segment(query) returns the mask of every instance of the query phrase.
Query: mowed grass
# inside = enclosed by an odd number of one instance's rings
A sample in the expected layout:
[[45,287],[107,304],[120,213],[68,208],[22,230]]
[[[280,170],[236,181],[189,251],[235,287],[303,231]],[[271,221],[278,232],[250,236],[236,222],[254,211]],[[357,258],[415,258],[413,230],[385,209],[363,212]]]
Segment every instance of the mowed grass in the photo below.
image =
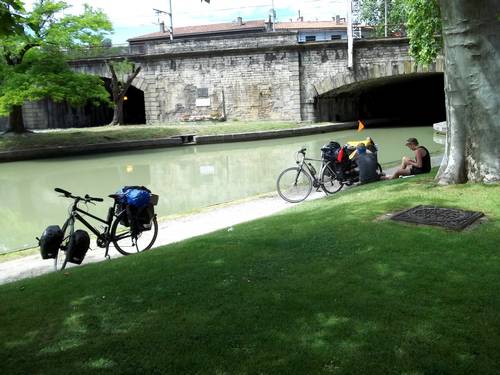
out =
[[[500,185],[466,185],[439,187],[430,175],[405,180],[382,182],[352,189],[332,197],[295,206],[284,213],[137,255],[85,266],[1,286],[0,325],[0,372],[4,374],[65,374],[72,373],[153,374],[498,374],[500,364]],[[420,203],[483,211],[488,220],[469,230],[457,232],[426,226],[416,226],[380,219],[387,213],[409,208]]]
[[229,122],[218,122],[182,123],[159,125],[138,125],[116,126],[105,126],[89,128],[75,128],[63,130],[62,129],[18,135],[8,134],[0,137],[0,151],[19,150],[34,148],[61,146],[67,146],[87,144],[98,144],[125,141],[151,140],[187,134],[204,135],[213,135],[228,134],[297,128],[306,126],[310,124],[292,122],[278,121],[274,122],[270,121],[241,122],[231,121]]

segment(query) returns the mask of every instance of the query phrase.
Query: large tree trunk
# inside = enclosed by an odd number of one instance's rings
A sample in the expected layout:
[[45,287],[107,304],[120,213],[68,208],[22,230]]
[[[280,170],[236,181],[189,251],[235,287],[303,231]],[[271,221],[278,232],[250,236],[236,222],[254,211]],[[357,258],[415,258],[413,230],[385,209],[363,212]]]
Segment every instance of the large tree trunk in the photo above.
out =
[[437,177],[440,183],[491,182],[500,181],[500,97],[499,93],[500,81],[500,21],[496,18],[500,11],[500,2],[496,0],[439,0],[443,25],[444,52],[445,58],[445,85],[448,129],[446,153]]
[[115,103],[113,117],[112,121],[110,125],[122,125],[123,123],[123,105],[124,99],[122,95],[119,99],[114,99],[114,105]]
[[22,111],[22,106],[13,106],[11,111],[9,115],[9,126],[7,132],[22,133],[26,132],[26,130],[24,126],[24,123]]

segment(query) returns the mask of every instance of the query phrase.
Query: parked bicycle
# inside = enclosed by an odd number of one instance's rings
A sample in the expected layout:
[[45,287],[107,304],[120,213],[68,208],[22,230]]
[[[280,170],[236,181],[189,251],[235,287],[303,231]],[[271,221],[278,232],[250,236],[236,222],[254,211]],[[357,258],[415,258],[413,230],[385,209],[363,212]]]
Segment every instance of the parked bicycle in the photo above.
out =
[[[281,198],[291,203],[297,203],[306,199],[315,187],[317,192],[321,189],[327,194],[333,194],[342,188],[332,167],[322,159],[314,159],[306,157],[306,148],[303,148],[296,153],[296,162],[297,166],[285,169],[279,176],[277,180],[277,191]],[[320,162],[321,166],[319,175],[310,161]]]
[[[378,149],[372,138],[369,137],[360,141],[351,141],[342,146],[337,142],[332,141],[325,145],[321,148],[323,164],[327,164],[334,173],[340,185],[339,191],[344,185],[350,186],[359,182],[359,170],[357,162],[357,144],[364,144],[367,150],[371,153],[377,155]],[[377,162],[377,173],[382,174],[382,166]]]
[[[54,266],[57,271],[65,268],[68,262],[81,264],[90,244],[90,238],[87,232],[81,229],[75,230],[75,223],[78,221],[91,231],[96,237],[96,243],[98,247],[106,249],[105,257],[109,258],[110,244],[119,252],[124,255],[128,255],[148,250],[155,242],[158,232],[158,226],[156,216],[152,207],[157,204],[158,196],[150,193],[150,201],[143,209],[132,212],[133,208],[124,203],[120,194],[109,195],[113,200],[113,204],[108,210],[107,219],[102,219],[81,208],[81,204],[96,204],[93,202],[104,202],[102,198],[92,197],[88,195],[81,197],[60,188],[55,188],[56,192],[61,193],[63,197],[73,200],[69,209],[69,215],[62,228],[56,225],[49,226],[44,232],[39,240],[42,257],[43,259],[54,258]],[[87,221],[84,217],[89,217],[103,225],[102,230],[98,229]]]

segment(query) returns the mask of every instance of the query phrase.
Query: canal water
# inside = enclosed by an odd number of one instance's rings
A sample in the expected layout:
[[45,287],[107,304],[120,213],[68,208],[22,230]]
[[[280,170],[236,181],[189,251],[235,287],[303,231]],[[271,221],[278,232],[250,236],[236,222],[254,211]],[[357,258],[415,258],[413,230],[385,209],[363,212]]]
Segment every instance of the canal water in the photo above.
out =
[[115,192],[125,185],[144,185],[160,196],[157,212],[160,218],[168,215],[185,213],[200,208],[275,191],[275,179],[284,168],[294,165],[295,152],[305,145],[309,157],[319,158],[321,146],[332,140],[342,143],[371,136],[379,146],[379,161],[384,166],[397,164],[403,155],[411,156],[412,152],[404,146],[404,140],[414,136],[434,154],[442,153],[443,146],[433,142],[433,127],[412,127],[408,128],[392,128],[366,129],[360,133],[352,130],[307,136],[272,140],[135,151],[53,159],[48,159],[0,164],[0,253],[35,246],[35,237],[40,235],[45,227],[52,224],[62,225],[71,201],[60,196],[52,189],[59,187],[79,195],[88,195],[106,198],[105,202],[87,206],[89,210],[103,217],[112,201],[106,196]]

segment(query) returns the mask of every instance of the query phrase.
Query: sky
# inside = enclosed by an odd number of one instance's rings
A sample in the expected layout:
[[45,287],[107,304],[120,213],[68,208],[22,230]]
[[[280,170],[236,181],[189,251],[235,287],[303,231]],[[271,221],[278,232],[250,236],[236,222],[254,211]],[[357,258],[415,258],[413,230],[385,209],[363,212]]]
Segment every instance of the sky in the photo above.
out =
[[[143,0],[139,1],[121,0],[65,0],[65,2],[72,6],[66,13],[80,13],[85,2],[95,8],[100,8],[107,14],[114,26],[114,34],[110,36],[114,44],[124,44],[130,38],[149,33],[159,31],[158,20],[153,8],[169,12],[169,0]],[[174,27],[230,22],[241,16],[245,20],[263,20],[268,18],[269,11],[272,7],[273,0],[212,0],[208,4],[199,0],[171,0]],[[274,5],[277,15],[277,21],[297,20],[299,10],[305,21],[322,20],[330,20],[338,14],[342,17],[346,16],[347,0],[274,0]],[[162,15],[160,20],[166,21],[164,25],[168,26],[168,15]],[[24,1],[28,8],[33,1]]]

